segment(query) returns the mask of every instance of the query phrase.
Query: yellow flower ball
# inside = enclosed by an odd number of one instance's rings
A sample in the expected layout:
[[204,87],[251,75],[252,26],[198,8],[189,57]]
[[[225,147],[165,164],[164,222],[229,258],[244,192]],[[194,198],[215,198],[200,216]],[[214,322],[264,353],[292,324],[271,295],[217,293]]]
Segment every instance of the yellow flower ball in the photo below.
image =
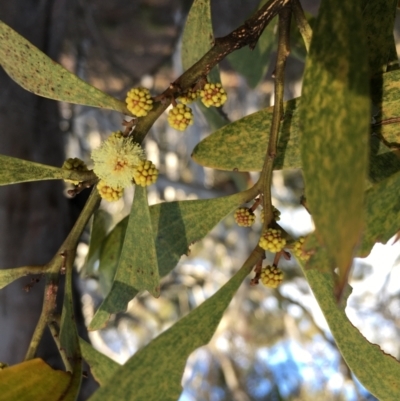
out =
[[101,197],[102,198],[110,202],[116,201],[120,199],[123,195],[124,189],[119,187],[115,187],[115,188],[109,186],[103,181],[101,179],[97,185],[97,189]]
[[124,139],[124,135],[123,135],[122,131],[114,131],[116,132],[112,132],[106,140],[111,142],[118,143],[119,140]]
[[234,216],[236,223],[240,226],[244,227],[248,227],[252,226],[255,221],[255,216],[253,212],[248,208],[242,207],[244,208],[239,208],[235,211]]
[[277,267],[268,265],[261,270],[260,280],[264,286],[271,288],[276,288],[280,285],[283,280],[284,275],[282,271]]
[[[88,169],[86,165],[81,159],[77,158],[69,158],[62,164],[62,169],[69,170],[79,171],[84,172],[88,171]],[[68,179],[64,179],[65,182],[71,183],[75,185],[78,185],[80,181],[72,180]]]
[[157,180],[159,172],[153,163],[149,160],[144,160],[134,169],[133,176],[134,180],[136,184],[144,187],[155,183]]
[[100,147],[92,151],[91,157],[94,162],[94,166],[93,170],[98,177],[107,183],[111,188],[125,188],[132,185],[132,176],[134,171],[145,158],[144,152],[138,143],[133,142],[131,138],[119,137],[119,135],[113,135],[102,143]]
[[225,103],[227,99],[227,95],[225,91],[220,83],[207,83],[201,91],[200,93],[201,99],[203,103],[206,107],[214,106],[215,107],[221,107]]
[[[280,219],[281,212],[275,207],[272,205],[273,212],[273,216],[275,221],[279,221]],[[261,222],[264,223],[264,209],[262,209],[260,213]]]
[[189,89],[188,91],[184,93],[176,99],[179,101],[184,105],[189,104],[197,100],[200,95],[200,91],[199,90],[195,90]]
[[286,244],[286,239],[282,238],[281,235],[281,230],[274,229],[270,228],[271,229],[268,229],[263,232],[259,241],[259,246],[265,250],[275,253],[282,251],[282,250]]
[[293,248],[293,252],[296,257],[301,261],[306,262],[310,259],[311,255],[311,252],[308,252],[303,250],[303,246],[305,242],[305,238],[303,237],[301,237],[294,243]]
[[189,126],[193,124],[193,114],[190,108],[183,104],[178,104],[170,110],[168,116],[168,121],[170,126],[178,130],[183,131]]
[[128,110],[136,117],[142,117],[147,115],[149,111],[153,108],[153,100],[148,89],[144,88],[133,88],[127,93],[126,102]]

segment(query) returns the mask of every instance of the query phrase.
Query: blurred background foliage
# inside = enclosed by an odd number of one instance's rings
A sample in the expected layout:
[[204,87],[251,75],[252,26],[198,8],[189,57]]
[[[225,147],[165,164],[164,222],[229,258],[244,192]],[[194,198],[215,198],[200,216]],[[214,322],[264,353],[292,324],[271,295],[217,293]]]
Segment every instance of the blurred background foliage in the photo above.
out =
[[[347,367],[336,347],[328,328],[299,268],[294,261],[288,261],[283,267],[285,278],[283,285],[276,290],[249,285],[250,277],[237,293],[210,344],[198,350],[189,358],[183,379],[184,390],[180,400],[371,400],[375,399],[360,385]],[[131,87],[141,85],[150,89],[153,95],[161,93],[182,71],[180,52],[181,35],[191,2],[182,0],[115,0],[108,2],[97,0],[79,0],[77,4],[74,24],[70,24],[61,59],[63,65],[93,85],[121,99]],[[188,256],[184,256],[176,268],[162,280],[161,295],[157,300],[145,292],[131,301],[126,312],[113,317],[106,329],[90,333],[90,338],[96,348],[122,363],[152,339],[217,291],[241,265],[257,242],[261,227],[260,221],[251,228],[240,228],[235,223],[232,215],[223,220],[204,240],[192,245]],[[234,193],[249,186],[256,178],[256,174],[218,171],[204,168],[191,161],[190,154],[195,145],[213,130],[199,108],[194,106],[195,124],[182,133],[169,128],[164,114],[154,125],[144,144],[148,157],[161,170],[157,184],[149,188],[149,204],[175,200],[212,198]],[[367,338],[399,359],[400,324],[399,291],[393,284],[399,276],[398,244],[390,246],[376,246],[368,259],[355,261],[351,283],[354,288],[347,310],[348,316]],[[254,65],[242,64],[250,52],[246,48],[241,56],[233,55],[220,64],[221,80],[229,98],[220,115],[221,121],[234,121],[273,103],[273,82],[271,77],[274,63],[275,32],[272,26],[263,43],[261,71],[258,78],[251,69]],[[121,128],[122,117],[118,113],[61,103],[60,108],[62,116],[61,128],[66,134],[67,157],[80,157],[90,164],[90,152],[111,132]],[[311,218],[300,204],[303,188],[301,172],[296,170],[274,171],[273,186],[274,205],[281,211],[281,224],[290,233],[297,237],[313,230]],[[97,255],[87,258],[89,235],[87,231],[78,249],[78,265],[85,319],[88,323],[110,287],[112,276],[112,264],[100,263]],[[211,4],[215,36],[224,36],[244,21],[258,6],[259,0],[212,0]],[[300,95],[305,52],[299,36],[293,35],[293,52],[288,61],[286,76],[285,101]],[[133,193],[127,190],[123,199],[111,204],[102,204],[105,215],[103,230],[107,234],[129,211]],[[318,11],[318,1],[301,1],[310,18]]]

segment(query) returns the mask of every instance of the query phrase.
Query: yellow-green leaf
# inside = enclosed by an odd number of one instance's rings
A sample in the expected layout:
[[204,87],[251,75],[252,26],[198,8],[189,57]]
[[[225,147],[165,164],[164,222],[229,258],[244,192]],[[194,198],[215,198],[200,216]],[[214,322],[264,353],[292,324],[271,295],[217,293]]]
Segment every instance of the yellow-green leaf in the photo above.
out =
[[[374,185],[366,191],[363,212],[363,226],[362,237],[360,243],[357,247],[357,257],[366,257],[370,252],[375,243],[380,242],[385,243],[399,231],[400,227],[400,200],[397,194],[400,183],[400,171],[391,175],[384,180]],[[315,248],[318,245],[314,244]]]
[[133,401],[158,401],[177,400],[181,391],[181,381],[184,368],[188,357],[197,348],[209,342],[219,323],[226,308],[242,282],[257,261],[260,255],[254,255],[219,291],[193,311],[158,337],[128,360],[126,364],[119,368],[111,378],[93,396],[89,401],[110,401],[126,399]]
[[129,283],[135,288],[140,291],[145,290],[149,291],[153,296],[158,297],[160,293],[158,264],[151,219],[147,196],[147,188],[136,186],[134,199],[122,250],[119,262],[119,269],[131,270]]
[[4,23],[0,21],[0,63],[9,76],[21,86],[28,91],[47,98],[73,103],[114,110],[121,112],[125,114],[130,114],[126,107],[125,103],[88,84],[67,70],[47,56],[32,44]]
[[81,172],[54,167],[3,155],[0,155],[0,185],[5,185],[23,182],[48,180],[59,179],[67,179],[81,181],[93,178],[93,172]]
[[388,65],[394,61],[398,64],[397,55],[394,60],[391,57],[393,48],[395,48],[395,42],[393,34],[396,15],[397,0],[361,0],[363,22],[365,29],[368,47],[368,51],[370,71],[370,76],[379,75],[387,71]]
[[369,136],[368,132],[371,118],[370,109],[367,51],[360,4],[354,1],[344,2],[337,2],[333,0],[323,0],[314,26],[312,42],[306,64],[300,110],[302,166],[305,180],[307,202],[310,208],[319,236],[320,243],[327,248],[332,270],[339,267],[339,275],[335,289],[336,297],[340,296],[345,285],[356,246],[359,242],[362,229],[362,216],[365,181],[367,174],[367,161]]
[[[252,171],[261,171],[267,146],[273,107],[270,107],[245,117],[218,130],[201,141],[194,149],[192,156],[195,161],[204,166],[223,170]],[[400,145],[400,86],[400,70],[385,73],[379,81],[374,82],[372,87],[373,111],[374,116],[372,130],[378,136],[383,138],[384,142],[395,148]],[[301,168],[300,151],[299,120],[298,108],[300,104],[300,97],[284,103],[285,114],[281,127],[278,145],[278,153],[274,163],[274,169]],[[371,147],[370,177],[373,182],[377,182],[400,170],[399,158],[392,153],[390,148],[375,139]]]
[[126,217],[116,225],[102,243],[99,258],[99,286],[103,297],[107,296],[111,289],[121,252],[127,225],[130,218]]
[[[234,171],[261,171],[267,147],[273,108],[269,107],[261,111],[254,113],[224,127],[218,130],[201,141],[193,150],[192,157],[196,162],[204,166],[218,169]],[[301,164],[299,148],[299,138],[298,99],[294,99],[284,104],[285,117],[281,125],[278,147],[277,157],[274,162],[274,169],[291,168],[299,168]]]
[[[73,265],[71,262],[68,268],[67,267],[63,303],[60,326],[60,344],[67,358],[72,369],[70,384],[68,390],[63,395],[63,400],[68,401],[75,401],[80,389],[82,377],[82,363],[81,354],[74,311],[74,305],[72,285],[72,271]],[[69,252],[66,257],[74,258],[74,252]]]
[[[202,238],[223,218],[237,207],[246,202],[248,196],[245,191],[234,195],[214,199],[172,202],[158,204],[150,207],[150,212],[160,277],[165,276],[175,267],[181,256],[189,251],[189,246]],[[111,232],[106,239],[101,253],[100,272],[106,267],[108,277],[112,277],[112,267],[116,268],[121,250],[120,242],[124,237],[123,233],[127,223],[124,218]],[[104,309],[102,303],[89,326],[89,330],[97,330],[105,326],[111,312]],[[114,281],[117,291],[113,296],[118,302],[118,295],[119,291],[129,293],[132,299],[138,291],[128,284]],[[127,305],[121,302],[119,307],[125,309]]]
[[0,370],[0,399],[10,401],[30,401],[34,400],[47,401],[61,401],[70,384],[71,375],[65,372],[58,370],[54,370],[41,359],[37,358],[9,367]]
[[143,290],[147,290],[154,296],[159,296],[159,280],[158,263],[149,207],[147,201],[147,189],[136,185],[135,191],[135,195],[132,207],[116,272],[110,292],[105,299],[96,313],[90,325],[90,328],[101,326],[108,320],[110,314],[120,312],[125,310],[129,301],[136,295],[137,291]]
[[344,308],[337,305],[333,292],[335,284],[331,272],[322,272],[330,268],[330,257],[324,249],[320,248],[307,264],[303,271],[318,302],[323,312],[340,351],[347,364],[363,385],[381,401],[391,401],[399,399],[400,389],[400,364],[395,358],[382,351],[379,346],[370,343],[349,320],[346,315]]
[[99,259],[101,249],[101,245],[106,237],[110,227],[112,220],[112,216],[106,211],[102,209],[99,209],[94,213],[91,225],[89,247],[85,262],[84,269],[86,275],[90,275],[94,274],[95,270],[95,264]]
[[359,248],[356,254],[361,257],[366,257],[369,253],[376,242],[380,242],[385,243],[400,230],[400,198],[398,193],[400,186],[400,171],[387,179],[375,185],[366,192],[364,210],[364,227],[362,240]]
[[399,146],[400,142],[400,118],[400,70],[395,70],[388,73],[386,73],[381,77],[374,79],[371,86],[373,106],[372,107],[373,120],[372,131],[380,136],[384,137],[385,142],[395,148]]
[[0,269],[0,289],[5,287],[5,286],[18,279],[27,275],[34,274],[42,274],[44,271],[44,267],[40,266],[25,266],[21,267],[7,269]]
[[[185,71],[193,65],[210,50],[213,44],[214,37],[213,33],[211,17],[210,0],[194,0],[187,18],[182,38],[182,48],[181,52],[182,56],[182,64]],[[217,68],[213,68],[209,76],[210,82],[220,82],[219,72]]]
[[120,365],[105,355],[96,350],[95,348],[84,340],[80,338],[79,340],[82,353],[83,357],[90,367],[93,376],[102,387],[108,379],[109,380],[115,373],[120,366]]
[[190,245],[200,240],[220,221],[239,206],[246,202],[247,196],[246,192],[242,192],[233,195],[212,199],[173,202],[163,203],[155,205],[150,208],[159,264],[160,275],[165,276],[175,267],[182,255],[188,253]]
[[[267,71],[271,54],[276,42],[276,36],[275,31],[277,18],[274,18],[264,30],[257,42],[255,48],[251,49],[247,46],[239,49],[228,55],[227,58],[233,68],[245,77],[250,87],[254,89],[264,77]],[[266,0],[262,0],[259,5],[258,9],[266,3]]]

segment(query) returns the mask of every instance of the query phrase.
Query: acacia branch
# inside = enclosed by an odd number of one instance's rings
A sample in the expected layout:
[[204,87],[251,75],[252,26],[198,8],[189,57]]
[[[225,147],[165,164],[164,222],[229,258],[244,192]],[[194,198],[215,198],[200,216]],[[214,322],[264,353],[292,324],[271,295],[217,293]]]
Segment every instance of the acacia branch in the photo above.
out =
[[34,359],[34,358],[45,328],[47,324],[54,320],[54,315],[56,308],[56,301],[59,285],[59,279],[60,273],[65,273],[65,268],[72,268],[77,245],[82,233],[88,222],[91,216],[97,208],[100,202],[100,197],[96,188],[93,188],[88,200],[69,234],[60,248],[50,262],[45,265],[46,281],[42,310],[24,360]]
[[271,189],[273,166],[277,151],[277,146],[280,124],[283,117],[284,72],[287,58],[290,51],[290,34],[291,8],[290,5],[283,8],[279,15],[278,32],[278,49],[276,65],[274,77],[275,77],[275,88],[274,93],[275,99],[268,146],[262,171],[259,179],[256,185],[263,194],[264,220],[264,227],[268,227],[273,220],[273,212],[271,198]]
[[47,324],[55,310],[56,306],[56,299],[58,291],[59,274],[51,273],[46,275],[46,282],[44,294],[43,305],[40,317],[36,326],[30,343],[25,357],[25,361],[32,359],[35,357],[40,341],[43,335],[44,330]]
[[48,326],[53,338],[60,353],[61,358],[64,364],[64,366],[67,372],[71,372],[73,371],[72,366],[68,358],[66,351],[62,348],[59,336],[60,332],[59,326],[58,326],[56,321],[49,321]]
[[180,95],[192,87],[201,79],[207,76],[211,69],[229,54],[247,45],[254,48],[260,36],[265,28],[272,19],[281,12],[283,8],[290,4],[290,0],[270,0],[242,25],[224,37],[215,39],[214,44],[210,50],[197,62],[171,84],[160,96],[163,100],[156,105],[145,117],[139,119],[133,134],[135,142],[141,143],[154,123],[170,104],[172,100]]

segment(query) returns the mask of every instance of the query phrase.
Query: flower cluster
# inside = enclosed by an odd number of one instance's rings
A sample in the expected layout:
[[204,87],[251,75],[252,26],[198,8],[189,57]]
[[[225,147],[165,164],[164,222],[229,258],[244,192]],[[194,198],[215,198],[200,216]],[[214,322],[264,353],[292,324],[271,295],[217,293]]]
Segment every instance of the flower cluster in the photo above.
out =
[[177,98],[177,100],[184,104],[184,105],[189,104],[197,100],[200,95],[200,91],[199,90],[195,90],[189,89],[189,90]]
[[269,228],[263,232],[259,241],[259,246],[265,250],[275,253],[282,251],[282,250],[286,244],[286,239],[282,238],[282,234],[281,230]]
[[193,114],[190,108],[183,104],[178,104],[170,110],[168,116],[168,121],[171,127],[181,131],[184,131],[188,126],[193,124]]
[[156,182],[159,172],[153,163],[149,160],[143,160],[135,169],[133,173],[133,177],[136,184],[144,187],[152,184]]
[[202,103],[207,107],[213,106],[216,107],[221,107],[225,103],[227,99],[227,95],[225,91],[220,83],[207,83],[201,91],[200,94]]
[[240,226],[245,227],[249,227],[253,225],[255,221],[255,216],[253,212],[248,208],[242,207],[244,208],[239,208],[235,211],[234,216],[236,223]]
[[124,133],[123,135],[122,131],[115,131],[114,133],[113,131],[107,139],[108,142],[113,142],[118,143],[118,141],[125,138]]
[[153,183],[157,180],[158,172],[154,165],[151,161],[146,160],[144,152],[139,144],[134,142],[131,138],[127,138],[123,136],[122,132],[118,131],[111,134],[109,138],[101,144],[101,146],[93,151],[91,156],[94,162],[94,172],[100,179],[97,188],[101,196],[108,201],[113,201],[118,200],[122,196],[124,188],[131,186],[134,182],[139,185],[145,186]]
[[[273,216],[275,221],[279,221],[280,219],[281,212],[274,206],[272,205],[273,212]],[[264,223],[264,209],[262,209],[260,214],[261,222]]]
[[310,259],[311,253],[304,250],[303,251],[303,246],[305,242],[305,238],[304,237],[300,237],[293,245],[293,252],[296,257],[301,261],[306,262]]
[[124,189],[119,187],[112,187],[108,185],[102,180],[101,179],[97,185],[97,189],[101,197],[106,200],[110,202],[116,201],[120,199],[123,195]]
[[262,268],[260,276],[260,280],[264,286],[272,288],[276,288],[280,285],[283,280],[283,273],[278,267],[274,266],[267,265],[266,267]]
[[142,160],[145,160],[144,152],[138,143],[134,143],[130,138],[120,137],[113,134],[110,138],[103,142],[100,147],[92,151],[91,157],[94,162],[94,171],[98,177],[111,187],[116,188],[125,188],[132,185],[132,177],[134,169],[139,165]]
[[[200,97],[203,103],[207,107],[213,106],[216,107],[220,107],[227,101],[227,96],[225,91],[220,83],[206,83],[202,90],[195,89],[198,84],[194,87],[189,89],[178,97],[177,99],[180,103],[173,101],[174,107],[169,111],[168,118],[169,125],[177,130],[184,131],[188,126],[193,124],[193,115],[192,110],[185,105],[192,103]],[[135,117],[145,117],[153,107],[153,100],[148,89],[144,88],[133,88],[127,93],[126,100],[127,108]]]
[[144,88],[132,88],[127,94],[126,101],[128,110],[136,117],[142,117],[147,115],[149,111],[153,108],[153,100],[148,89]]
[[[79,171],[84,172],[88,171],[88,169],[86,165],[81,159],[77,158],[69,158],[62,164],[62,169],[69,170]],[[65,182],[71,183],[75,185],[79,185],[79,181],[67,179],[64,179]]]

